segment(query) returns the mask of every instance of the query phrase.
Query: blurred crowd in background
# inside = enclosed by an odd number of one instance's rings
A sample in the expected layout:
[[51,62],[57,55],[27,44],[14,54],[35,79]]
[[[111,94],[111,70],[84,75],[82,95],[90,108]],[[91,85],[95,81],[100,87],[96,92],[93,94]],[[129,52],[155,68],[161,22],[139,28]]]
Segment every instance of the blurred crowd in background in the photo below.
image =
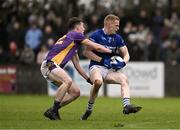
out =
[[[81,18],[87,23],[85,35],[90,35],[92,31],[103,27],[103,19],[107,14],[112,13],[120,17],[120,30],[117,32],[122,35],[127,45],[131,57],[130,61],[162,61],[165,63],[173,65],[180,63],[180,7],[178,7],[178,1],[166,0],[93,0],[1,0],[0,3],[0,64],[41,64],[42,60],[46,57],[48,51],[56,41],[60,37],[67,33],[67,22],[70,17],[76,16]],[[79,55],[81,59],[85,59],[80,50]]]

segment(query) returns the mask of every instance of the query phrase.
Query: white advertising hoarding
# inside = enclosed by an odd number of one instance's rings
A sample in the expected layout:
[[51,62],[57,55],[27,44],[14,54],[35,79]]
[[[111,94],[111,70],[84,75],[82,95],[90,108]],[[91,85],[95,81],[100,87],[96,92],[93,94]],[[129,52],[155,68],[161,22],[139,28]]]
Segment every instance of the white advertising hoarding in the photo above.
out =
[[[122,70],[124,74],[128,77],[129,81],[130,88],[130,92],[132,97],[164,97],[164,64],[160,62],[129,62],[126,67]],[[108,96],[121,96],[120,93],[120,85],[107,84],[108,88],[107,89]]]

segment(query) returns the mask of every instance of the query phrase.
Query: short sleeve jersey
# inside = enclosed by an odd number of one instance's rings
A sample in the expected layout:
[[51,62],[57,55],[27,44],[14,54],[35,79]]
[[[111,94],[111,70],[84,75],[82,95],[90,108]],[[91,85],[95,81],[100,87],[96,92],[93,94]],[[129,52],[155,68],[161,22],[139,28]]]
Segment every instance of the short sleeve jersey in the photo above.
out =
[[[61,67],[63,68],[68,61],[72,59],[72,57],[77,53],[79,46],[84,42],[82,41],[86,39],[86,38],[82,33],[74,32],[76,31],[71,31],[57,41],[53,46],[51,50],[49,52],[46,58],[46,60],[50,60],[57,64]],[[60,39],[62,39],[63,42],[59,42]]]
[[[105,34],[104,30],[102,29],[98,29],[89,36],[90,40],[91,40],[106,47],[107,48],[112,49],[110,50],[114,50],[118,48],[122,47],[126,45],[124,41],[120,35],[119,34],[115,34],[109,35]],[[93,50],[94,53],[99,56],[105,59],[105,58],[109,58],[113,55],[110,54],[97,52],[98,51]],[[89,67],[91,67],[93,65],[102,65],[101,63],[91,60],[90,63]]]

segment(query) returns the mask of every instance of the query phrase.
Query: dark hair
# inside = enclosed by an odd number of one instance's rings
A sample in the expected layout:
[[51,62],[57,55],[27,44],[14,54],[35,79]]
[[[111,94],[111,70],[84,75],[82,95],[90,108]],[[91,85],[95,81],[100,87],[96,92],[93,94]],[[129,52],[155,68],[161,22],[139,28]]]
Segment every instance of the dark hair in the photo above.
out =
[[76,17],[73,17],[69,19],[68,24],[68,30],[70,30],[74,29],[76,25],[80,24],[82,21],[83,23],[82,19],[80,19]]

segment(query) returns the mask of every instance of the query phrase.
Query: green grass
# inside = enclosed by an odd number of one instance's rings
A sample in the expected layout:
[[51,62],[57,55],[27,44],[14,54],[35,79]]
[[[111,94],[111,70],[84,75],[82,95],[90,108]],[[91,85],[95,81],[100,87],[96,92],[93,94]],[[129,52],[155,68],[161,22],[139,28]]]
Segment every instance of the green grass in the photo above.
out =
[[78,119],[85,110],[88,98],[86,97],[81,97],[71,104],[64,108],[60,111],[62,119],[61,121],[51,121],[43,117],[42,114],[46,109],[52,105],[53,99],[54,98],[46,96],[20,95],[0,95],[0,129],[180,129],[180,98],[175,98],[153,99],[144,98],[138,99],[133,99],[130,101],[134,104],[140,104],[143,108],[138,114],[124,115],[122,113],[122,106],[121,99],[115,98],[105,98],[99,97],[96,102],[92,116],[86,121],[82,121]]

